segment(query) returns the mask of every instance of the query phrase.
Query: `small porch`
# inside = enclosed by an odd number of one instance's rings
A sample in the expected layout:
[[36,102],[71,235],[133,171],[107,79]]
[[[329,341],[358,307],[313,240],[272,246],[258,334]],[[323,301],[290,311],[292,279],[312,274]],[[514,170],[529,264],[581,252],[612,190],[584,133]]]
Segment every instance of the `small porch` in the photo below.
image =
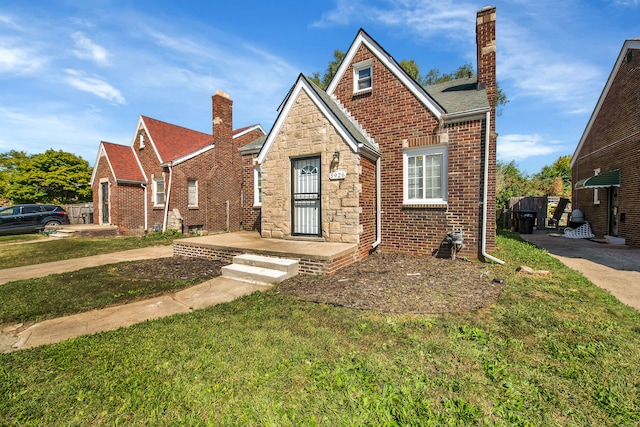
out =
[[262,238],[258,232],[243,231],[237,232],[211,235],[175,240],[173,244],[173,256],[200,257],[232,263],[234,255],[251,254],[298,260],[299,264],[299,272],[303,274],[318,275],[329,275],[334,273],[338,270],[359,260],[357,244],[326,242],[317,239],[307,240],[294,240],[270,238]]

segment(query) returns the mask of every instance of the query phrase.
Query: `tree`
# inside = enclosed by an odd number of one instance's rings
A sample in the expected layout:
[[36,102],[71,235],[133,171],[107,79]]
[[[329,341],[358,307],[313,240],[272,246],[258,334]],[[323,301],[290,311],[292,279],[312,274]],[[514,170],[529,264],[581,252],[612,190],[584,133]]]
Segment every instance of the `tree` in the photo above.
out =
[[[474,74],[472,63],[467,63],[460,66],[453,72],[446,74],[442,74],[438,68],[432,69],[423,76],[420,75],[420,68],[414,59],[402,59],[399,64],[407,74],[422,86],[428,86],[433,84],[462,78],[466,78]],[[307,77],[318,86],[325,89],[329,84],[336,72],[345,55],[343,51],[336,49],[334,52],[334,59],[330,61],[327,68],[321,78],[319,71]],[[497,85],[496,100],[498,106],[505,106],[509,101],[506,95]]]
[[[87,161],[71,153],[51,149],[43,153],[30,156],[25,156],[16,161],[14,169],[5,171],[8,184],[4,196],[14,203],[52,203],[63,204],[90,201],[92,192],[89,182],[91,177],[91,169]],[[12,152],[3,154],[0,158],[9,158]]]
[[318,86],[322,88],[326,88],[335,74],[346,53],[338,49],[334,50],[334,59],[329,62],[327,70],[320,79],[320,72],[315,72],[308,78],[312,81]]
[[0,206],[11,204],[11,200],[6,195],[11,181],[11,177],[15,172],[21,162],[25,161],[28,157],[26,153],[22,151],[12,150],[6,153],[0,153]]
[[540,188],[543,189],[546,195],[551,195],[569,198],[571,194],[571,168],[570,164],[572,156],[570,155],[563,156],[560,156],[551,166],[545,165],[541,170],[541,171],[532,177],[540,182]]

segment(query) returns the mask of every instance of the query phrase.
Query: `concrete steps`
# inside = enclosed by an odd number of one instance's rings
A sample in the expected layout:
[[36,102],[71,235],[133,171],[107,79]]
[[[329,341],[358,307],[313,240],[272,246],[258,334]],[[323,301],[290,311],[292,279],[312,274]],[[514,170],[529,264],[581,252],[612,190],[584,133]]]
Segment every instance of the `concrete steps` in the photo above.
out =
[[48,234],[49,237],[58,239],[75,237],[76,235],[76,231],[74,230],[70,230],[62,228],[57,228],[56,230],[55,228],[55,233]]
[[266,284],[275,284],[298,274],[299,262],[294,260],[250,254],[243,254],[233,257],[233,264],[222,267],[222,276],[229,278],[253,283]]

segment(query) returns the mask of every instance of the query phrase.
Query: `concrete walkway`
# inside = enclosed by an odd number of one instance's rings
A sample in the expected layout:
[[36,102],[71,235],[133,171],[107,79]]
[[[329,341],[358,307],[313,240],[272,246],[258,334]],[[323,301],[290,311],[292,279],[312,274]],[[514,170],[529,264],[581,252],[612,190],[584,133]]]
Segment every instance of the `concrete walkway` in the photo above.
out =
[[12,268],[0,269],[0,285],[7,282],[42,277],[52,274],[56,274],[78,270],[84,268],[128,261],[135,261],[139,260],[160,258],[173,256],[173,246],[153,246],[145,248],[136,249],[113,253],[70,259],[66,260]]
[[533,234],[521,234],[521,238],[540,248],[547,250],[550,255],[558,259],[567,266],[578,271],[596,285],[607,290],[622,302],[640,311],[640,248],[632,248],[628,246],[600,243],[586,239],[572,239],[563,237],[561,233],[535,230]]
[[[32,325],[25,329],[20,325],[8,327],[0,332],[0,353],[4,353],[58,342],[83,335],[113,330],[145,321],[172,315],[178,313],[184,313],[229,301],[254,292],[266,290],[272,286],[239,281],[220,276],[213,279],[183,290],[171,295],[167,295],[136,302],[44,321]],[[65,272],[93,266],[119,262],[172,256],[172,246],[141,249],[43,264],[33,266],[0,270],[0,280],[4,282],[44,276],[49,274]]]

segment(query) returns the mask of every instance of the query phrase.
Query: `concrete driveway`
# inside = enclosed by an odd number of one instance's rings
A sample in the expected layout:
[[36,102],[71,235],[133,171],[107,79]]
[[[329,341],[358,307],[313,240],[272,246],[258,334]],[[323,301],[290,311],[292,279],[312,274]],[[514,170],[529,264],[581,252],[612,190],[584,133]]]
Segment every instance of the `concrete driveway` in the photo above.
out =
[[622,302],[640,311],[640,248],[632,248],[628,246],[600,243],[585,239],[572,239],[563,237],[562,233],[537,230],[532,234],[520,234],[521,238],[548,252],[567,266],[578,271],[596,285],[607,290]]

